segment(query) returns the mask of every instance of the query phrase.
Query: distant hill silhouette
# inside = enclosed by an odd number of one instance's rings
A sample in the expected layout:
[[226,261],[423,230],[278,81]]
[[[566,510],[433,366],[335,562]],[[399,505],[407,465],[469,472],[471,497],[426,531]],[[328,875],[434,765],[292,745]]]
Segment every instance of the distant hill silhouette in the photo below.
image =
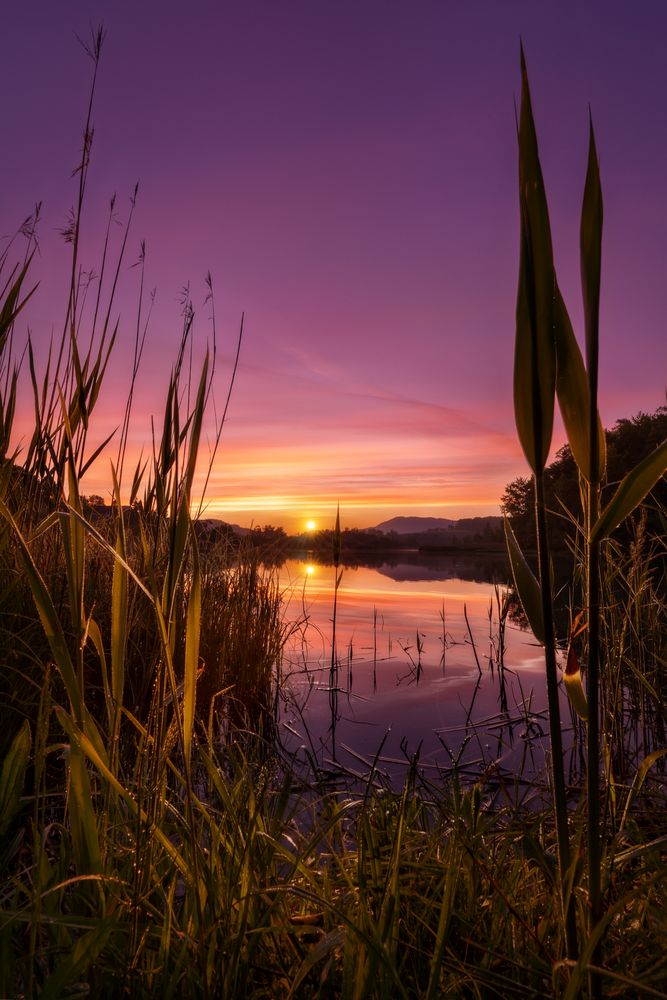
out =
[[242,536],[250,534],[252,528],[243,527],[237,524],[214,518],[200,519],[198,523],[206,530],[225,529],[230,529],[235,535]]
[[500,527],[502,519],[497,516],[493,516],[453,519],[437,517],[397,516],[381,523],[372,529],[384,533],[410,534],[439,533],[443,532],[455,534],[477,534],[487,529]]
[[441,517],[397,516],[382,522],[373,529],[385,533],[394,532],[401,534],[421,533],[426,531],[447,530],[457,523],[455,520]]

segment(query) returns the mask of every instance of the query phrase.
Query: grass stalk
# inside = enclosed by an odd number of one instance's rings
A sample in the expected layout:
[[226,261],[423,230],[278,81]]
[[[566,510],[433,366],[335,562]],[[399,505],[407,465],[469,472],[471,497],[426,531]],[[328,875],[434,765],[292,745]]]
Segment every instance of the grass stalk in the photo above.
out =
[[[600,542],[592,533],[599,516],[599,488],[601,476],[599,440],[598,395],[599,343],[599,304],[602,222],[602,198],[592,121],[589,130],[589,156],[581,219],[581,268],[584,303],[589,407],[588,412],[588,441],[590,472],[586,486],[587,510],[587,567],[588,655],[587,690],[588,713],[587,784],[588,828],[589,932],[591,938],[601,919],[601,876],[602,854],[600,819],[601,815],[600,762],[601,747],[600,738]],[[589,977],[591,1000],[599,1000],[602,995],[602,981],[598,972],[592,971]],[[602,933],[596,941],[591,958],[593,966],[600,965],[602,954]]]
[[551,570],[544,491],[544,471],[551,443],[557,375],[556,344],[554,330],[557,320],[557,288],[547,201],[539,155],[524,53],[521,47],[522,94],[518,133],[519,158],[520,252],[514,363],[514,404],[517,429],[523,449],[533,474],[535,495],[535,522],[538,554],[539,588],[529,573],[524,573],[523,605],[534,607],[536,634],[543,640],[550,729],[554,807],[560,872],[560,895],[564,921],[567,956],[573,959],[577,953],[576,924],[572,896],[567,887],[571,868],[556,655]]
[[550,561],[544,493],[544,476],[542,471],[534,475],[536,532],[538,549],[538,563],[544,632],[544,649],[553,781],[554,808],[559,856],[561,898],[565,927],[566,944],[568,957],[573,958],[577,955],[577,941],[576,918],[572,895],[568,888],[571,864],[561,723],[552,594],[550,578]]

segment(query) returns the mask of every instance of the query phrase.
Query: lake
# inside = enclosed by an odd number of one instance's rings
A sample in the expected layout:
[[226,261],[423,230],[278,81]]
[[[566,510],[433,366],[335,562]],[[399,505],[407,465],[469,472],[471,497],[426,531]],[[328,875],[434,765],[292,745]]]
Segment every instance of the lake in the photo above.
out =
[[[502,613],[508,573],[504,559],[463,556],[427,556],[417,553],[403,553],[375,566],[343,566],[336,602],[335,637],[333,617],[335,569],[306,559],[286,561],[281,570],[286,620],[297,624],[285,650],[279,722],[282,742],[291,753],[304,755],[324,771],[345,770],[357,778],[367,775],[373,762],[394,783],[401,782],[408,760],[419,751],[419,762],[425,776],[458,769],[469,777],[486,769],[491,776],[523,776],[534,779],[545,772],[548,728],[543,653],[530,632]],[[569,721],[569,711],[563,701],[564,722]]]

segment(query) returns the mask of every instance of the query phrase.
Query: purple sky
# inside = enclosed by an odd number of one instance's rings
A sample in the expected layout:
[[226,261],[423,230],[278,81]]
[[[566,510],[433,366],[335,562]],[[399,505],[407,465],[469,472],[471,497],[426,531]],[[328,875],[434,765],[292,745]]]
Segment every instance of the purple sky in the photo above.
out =
[[[209,490],[210,512],[238,522],[300,524],[305,516],[328,519],[340,498],[345,524],[371,524],[397,513],[457,515],[495,513],[504,483],[527,470],[514,434],[511,390],[518,241],[514,99],[519,95],[519,36],[524,40],[551,214],[559,279],[577,331],[581,332],[578,229],[586,161],[588,103],[596,129],[605,204],[600,405],[604,423],[664,404],[666,376],[667,254],[667,4],[605,2],[327,2],[201,3],[44,1],[13,6],[3,14],[3,181],[0,191],[1,233],[12,234],[37,200],[43,200],[38,296],[26,318],[43,353],[52,329],[60,329],[65,304],[67,253],[59,234],[76,193],[71,174],[78,158],[91,66],[74,38],[104,19],[107,35],[99,77],[84,242],[86,264],[97,266],[108,199],[116,191],[119,217],[125,218],[134,181],[141,185],[118,301],[120,341],[93,438],[99,441],[119,420],[136,311],[139,241],[147,242],[147,286],[157,289],[132,436],[133,449],[150,439],[150,413],[159,415],[180,329],[180,291],[190,282],[200,356],[210,328],[204,276],[213,272],[219,340],[228,367],[242,311],[247,316],[242,358],[226,431]],[[88,488],[108,492],[108,462],[100,460]],[[221,370],[217,397],[225,399],[225,374]]]

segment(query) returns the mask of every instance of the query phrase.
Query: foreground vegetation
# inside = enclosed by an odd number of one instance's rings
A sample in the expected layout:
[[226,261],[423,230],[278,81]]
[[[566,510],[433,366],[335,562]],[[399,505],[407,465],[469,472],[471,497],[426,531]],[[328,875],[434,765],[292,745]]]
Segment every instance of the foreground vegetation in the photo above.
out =
[[[605,433],[606,453],[606,482],[601,484],[601,502],[603,506],[610,500],[619,483],[642,460],[646,458],[667,439],[667,406],[661,406],[653,414],[639,413],[632,417],[621,419]],[[558,452],[554,460],[545,468],[545,501],[552,514],[549,524],[549,534],[552,550],[560,556],[566,552],[570,564],[580,542],[583,526],[579,472],[571,447],[567,443]],[[525,551],[536,551],[533,483],[526,477],[519,477],[507,485],[501,500],[503,513],[510,519],[515,536]],[[667,505],[667,483],[662,479],[653,486],[650,499],[644,506],[645,530],[654,535],[664,534],[664,522],[662,513]],[[614,533],[614,539],[627,548],[632,542],[636,522],[628,518]]]
[[[223,545],[202,553],[190,512],[201,431],[212,393],[212,362],[205,361],[198,383],[187,386],[184,361],[192,333],[192,310],[186,310],[182,342],[166,392],[165,416],[152,459],[127,472],[125,460],[133,380],[112,473],[113,515],[97,523],[81,499],[82,479],[98,451],[88,443],[114,335],[101,293],[91,315],[79,284],[78,235],[93,133],[87,120],[73,231],[71,288],[61,341],[41,375],[28,345],[27,361],[36,412],[32,438],[19,454],[11,432],[20,376],[14,361],[20,311],[30,295],[31,227],[24,262],[11,269],[11,245],[1,259],[5,279],[0,306],[0,542],[3,764],[0,773],[0,992],[3,996],[272,997],[573,997],[603,987],[607,996],[666,996],[667,852],[662,757],[667,605],[651,561],[664,551],[664,537],[651,536],[640,514],[630,551],[607,540],[601,546],[600,644],[601,756],[597,913],[591,921],[590,807],[576,789],[559,789],[566,798],[565,832],[553,820],[549,790],[521,782],[499,785],[491,771],[466,787],[454,771],[436,784],[426,782],[414,760],[398,795],[371,772],[365,784],[345,791],[285,759],[271,722],[284,631],[275,577],[261,574],[252,558],[229,558]],[[90,48],[96,73],[102,39],[98,34]],[[128,479],[129,504],[121,505],[121,483]],[[138,337],[134,377],[143,348]]]

